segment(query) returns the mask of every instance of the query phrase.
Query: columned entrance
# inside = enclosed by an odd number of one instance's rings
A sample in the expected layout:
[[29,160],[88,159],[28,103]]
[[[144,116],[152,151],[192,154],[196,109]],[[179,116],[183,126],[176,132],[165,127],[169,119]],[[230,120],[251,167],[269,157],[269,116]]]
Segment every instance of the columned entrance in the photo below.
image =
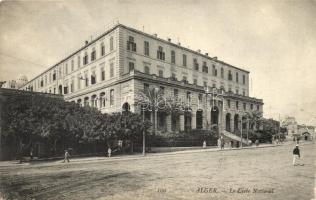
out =
[[187,131],[187,133],[191,131],[192,127],[191,126],[192,119],[191,116],[191,112],[189,111],[185,111],[184,114],[184,129],[186,133]]
[[198,129],[202,129],[203,127],[203,110],[197,110],[196,115],[196,128]]
[[63,89],[62,85],[59,85],[59,91],[58,89],[59,94],[62,94]]
[[211,125],[218,125],[219,121],[219,108],[217,106],[213,106],[211,110]]
[[235,114],[234,119],[234,132],[238,132],[239,128],[239,115],[237,114]]
[[180,116],[176,114],[171,114],[171,129],[172,131],[176,131],[176,132],[180,130]]
[[157,115],[157,124],[158,122],[157,127],[159,131],[161,131],[165,132],[167,130],[166,117],[166,113],[164,112],[158,112]]
[[226,126],[226,131],[230,132],[231,130],[231,122],[230,124],[231,120],[231,115],[232,114],[228,113],[227,112],[225,120]]

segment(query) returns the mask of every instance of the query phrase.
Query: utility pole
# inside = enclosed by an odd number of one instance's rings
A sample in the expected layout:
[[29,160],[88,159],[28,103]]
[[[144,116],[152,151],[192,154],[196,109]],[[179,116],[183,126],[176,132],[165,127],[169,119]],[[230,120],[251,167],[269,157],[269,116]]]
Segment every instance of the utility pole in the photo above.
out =
[[[145,125],[143,128],[143,148],[142,155],[145,156]],[[145,122],[145,110],[146,109],[142,108],[143,112],[143,126]]]

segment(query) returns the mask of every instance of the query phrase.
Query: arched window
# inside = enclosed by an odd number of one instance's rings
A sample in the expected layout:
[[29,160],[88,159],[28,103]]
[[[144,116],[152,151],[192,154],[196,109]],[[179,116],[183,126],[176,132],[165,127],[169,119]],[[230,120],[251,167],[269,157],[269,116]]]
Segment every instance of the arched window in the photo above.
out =
[[95,95],[94,94],[91,98],[91,106],[93,107],[97,107],[97,96]]
[[77,102],[81,107],[81,99],[78,99]]
[[105,100],[106,102],[105,96],[105,92],[102,92],[100,95],[100,105],[101,109],[103,107],[105,107]]
[[84,100],[84,106],[89,106],[89,97],[85,97]]
[[125,102],[122,107],[123,112],[126,112],[130,111],[130,105],[126,102]]
[[196,128],[198,129],[202,129],[203,127],[203,110],[197,110],[196,115]]
[[231,119],[231,115],[232,114],[228,113],[227,112],[225,121],[226,123],[226,131],[229,131],[230,133],[231,129],[231,125],[230,127],[231,122],[230,124]]
[[114,104],[114,89],[111,89],[110,92],[110,106],[113,106]]

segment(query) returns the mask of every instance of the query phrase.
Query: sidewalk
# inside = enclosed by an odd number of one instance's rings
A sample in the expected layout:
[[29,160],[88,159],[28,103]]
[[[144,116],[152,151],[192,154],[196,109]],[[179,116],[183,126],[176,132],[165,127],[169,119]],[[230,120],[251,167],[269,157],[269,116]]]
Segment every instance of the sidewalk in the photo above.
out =
[[[159,157],[176,155],[181,154],[188,154],[204,152],[228,151],[235,150],[245,150],[262,148],[275,147],[283,146],[288,145],[295,145],[295,143],[289,141],[278,145],[274,144],[261,144],[258,146],[254,146],[256,145],[240,148],[226,148],[221,150],[220,148],[214,146],[212,147],[208,147],[204,149],[202,147],[198,149],[185,150],[169,152],[155,153],[146,153],[145,158],[142,154],[130,155],[122,155],[111,157],[99,157],[71,158],[70,163],[65,164],[80,163],[87,163],[103,161],[122,161],[140,159],[149,159],[155,157]],[[11,161],[0,161],[0,167],[16,166],[47,165],[58,165],[63,163],[63,158],[57,158],[56,156],[55,160],[51,159],[44,159],[34,160],[31,162],[24,162],[19,165],[17,160]],[[313,144],[313,142],[303,142],[298,145]],[[46,162],[50,160],[52,162]]]

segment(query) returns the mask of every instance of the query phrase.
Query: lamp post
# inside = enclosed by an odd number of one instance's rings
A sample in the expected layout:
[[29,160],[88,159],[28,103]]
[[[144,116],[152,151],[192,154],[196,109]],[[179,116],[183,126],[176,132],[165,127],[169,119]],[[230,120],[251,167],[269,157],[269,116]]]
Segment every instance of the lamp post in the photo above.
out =
[[[208,104],[207,100],[207,96],[210,95],[213,102],[212,105],[213,105],[211,109],[210,110],[216,111],[214,107],[214,102],[216,99],[221,100],[222,100],[222,106],[224,111],[224,98],[222,94],[215,93],[214,90],[217,89],[213,87],[211,92],[210,92],[208,87],[206,86],[204,91],[206,95],[206,111],[207,109]],[[217,123],[218,131],[218,138],[222,138],[221,137],[220,125],[222,121],[222,117],[223,113],[220,114],[220,112],[218,109],[218,115],[221,115],[220,120],[218,120],[218,125]],[[211,126],[212,128],[212,123]]]
[[158,96],[159,88],[155,87],[154,89],[155,93],[154,102],[154,112],[155,116],[154,119],[155,117],[155,121],[154,132],[156,136],[157,130],[157,120],[158,122],[157,118],[158,104]]
[[241,144],[241,148],[243,148],[242,139],[242,137],[243,133],[242,135],[243,129],[243,122],[242,118],[244,117],[241,117],[241,130],[240,128],[241,132],[241,139],[240,140]]
[[249,120],[247,117],[247,122],[246,126],[247,124],[247,130],[246,128],[247,134],[247,145],[249,145]]
[[[143,127],[143,144],[142,155],[145,156],[145,127]],[[146,108],[142,107],[143,115],[143,126],[145,122],[145,109]]]

